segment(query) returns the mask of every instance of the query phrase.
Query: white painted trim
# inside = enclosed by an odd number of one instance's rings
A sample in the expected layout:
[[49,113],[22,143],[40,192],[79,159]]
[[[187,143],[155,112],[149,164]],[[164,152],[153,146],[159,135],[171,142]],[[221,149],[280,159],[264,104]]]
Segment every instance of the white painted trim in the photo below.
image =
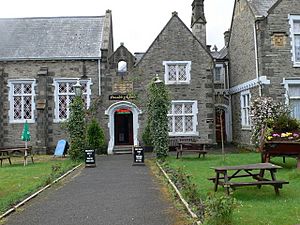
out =
[[[295,35],[294,31],[293,26],[294,28],[294,22],[295,20],[299,20],[300,22],[300,15],[292,15],[290,13],[288,17],[290,26],[289,32],[290,30],[291,46],[291,51],[292,57],[291,59],[293,63],[294,68],[295,67],[300,67],[300,60],[299,62],[295,62],[296,56],[295,58],[294,44],[295,42],[294,33]],[[299,34],[300,34],[300,33],[296,33]]]
[[300,77],[294,77],[292,78],[283,78],[282,86],[283,85],[284,85],[285,91],[285,104],[288,105],[289,105],[289,84],[299,84],[300,86]]
[[8,111],[9,119],[9,123],[25,123],[26,119],[15,120],[14,118],[14,114],[13,110],[14,106],[14,103],[15,102],[11,101],[13,95],[13,91],[12,84],[17,84],[15,83],[23,84],[28,83],[32,84],[32,95],[31,93],[32,98],[31,105],[32,103],[32,108],[31,115],[32,119],[27,119],[27,122],[30,123],[35,123],[35,112],[36,108],[35,101],[36,92],[35,94],[36,80],[34,79],[8,79],[8,83],[7,87],[9,87],[8,102],[9,100],[9,113]]
[[142,112],[135,104],[127,101],[121,101],[113,104],[106,110],[105,111],[105,115],[109,115],[109,121],[108,125],[109,131],[109,142],[107,152],[109,154],[113,154],[113,150],[115,143],[115,139],[114,116],[115,113],[117,109],[123,108],[127,109],[131,111],[133,115],[133,133],[134,145],[137,146],[139,145],[138,137],[139,121],[138,116],[143,113]]
[[[166,85],[171,84],[178,84],[176,85],[185,84],[190,84],[191,76],[191,61],[163,61],[163,64],[165,68],[164,78],[165,82]],[[186,69],[187,79],[186,81],[178,81],[178,77],[176,75],[176,81],[169,81],[168,77],[169,65],[181,65],[186,65]]]
[[230,94],[234,94],[250,89],[259,85],[259,84],[263,85],[262,84],[268,85],[270,84],[270,80],[268,80],[266,76],[261,76],[258,80],[257,78],[246,82],[235,86],[230,88],[229,91]]
[[246,124],[246,121],[244,119],[245,113],[244,115],[243,106],[243,96],[248,95],[249,95],[249,99],[248,106],[250,108],[251,99],[251,95],[250,90],[247,90],[240,93],[240,103],[241,117],[241,121],[242,129],[251,129],[251,123],[250,110],[249,108],[248,115],[249,124]]
[[[59,114],[58,101],[59,103],[58,96],[58,83],[63,82],[69,83],[70,82],[75,82],[79,79],[77,78],[55,78],[53,79],[54,93],[54,118],[53,122],[56,123],[57,123],[65,121],[65,119],[59,119]],[[91,103],[91,86],[93,83],[91,82],[91,78],[89,79],[81,80],[79,81],[86,82],[87,82],[87,94],[86,92],[87,98],[87,108],[89,108]],[[69,111],[67,114],[69,115]],[[75,96],[75,93],[74,94]]]
[[[169,114],[168,112],[168,117],[172,116],[172,117],[174,116],[173,111],[174,107],[174,103],[182,103],[180,104],[188,103],[192,103],[193,105],[192,104],[193,124],[193,130],[195,131],[191,132],[169,132],[169,136],[198,136],[199,134],[198,130],[197,132],[198,120],[198,104],[197,100],[172,100],[171,104],[172,109],[171,110],[172,114]],[[173,126],[172,130],[174,131],[175,129],[175,121],[173,121],[172,126]]]

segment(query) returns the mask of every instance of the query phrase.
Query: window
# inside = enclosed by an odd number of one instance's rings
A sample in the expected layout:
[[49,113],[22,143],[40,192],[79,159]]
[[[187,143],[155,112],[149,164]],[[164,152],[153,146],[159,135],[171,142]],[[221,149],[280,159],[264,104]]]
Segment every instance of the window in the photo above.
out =
[[[76,83],[77,79],[56,79],[54,80],[55,92],[55,122],[63,121],[64,120],[69,118],[69,104],[73,101],[71,100],[75,97],[75,93],[73,87]],[[82,85],[82,97],[85,103],[85,107],[89,109],[90,103],[90,98],[91,92],[90,88],[91,82],[90,80],[80,80],[80,84]]]
[[123,61],[119,61],[118,66],[118,74],[121,75],[125,75],[127,71],[127,62]]
[[189,61],[164,61],[163,64],[165,67],[165,84],[189,84],[190,82],[190,78],[191,62]]
[[10,104],[9,117],[9,121],[12,123],[24,123],[27,119],[27,122],[32,123],[34,122],[34,114],[35,106],[34,101],[35,93],[34,89],[35,85],[35,80],[8,80],[8,86],[10,90],[9,93],[9,100]]
[[224,76],[224,69],[222,65],[216,65],[215,69],[214,70],[214,81],[217,82],[223,82]]
[[292,41],[292,52],[293,56],[292,59],[294,63],[294,66],[300,67],[300,15],[291,15],[290,18],[290,33]]
[[300,119],[300,80],[298,79],[284,79],[283,82],[284,86],[286,90],[286,96],[285,94],[286,100],[286,104],[290,106],[292,116],[295,118]]
[[251,98],[250,91],[246,91],[241,93],[241,115],[242,127],[246,128],[250,128],[250,100]]
[[172,105],[170,110],[168,114],[169,124],[169,135],[171,136],[198,135],[196,131],[197,121],[197,115],[198,111],[197,106],[197,101],[172,101]]

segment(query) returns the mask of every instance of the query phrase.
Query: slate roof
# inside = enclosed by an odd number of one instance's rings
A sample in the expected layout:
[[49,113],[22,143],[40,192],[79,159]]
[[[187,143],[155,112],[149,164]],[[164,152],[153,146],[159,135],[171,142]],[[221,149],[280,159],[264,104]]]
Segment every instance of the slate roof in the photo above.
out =
[[218,59],[222,60],[227,59],[228,51],[227,47],[226,46],[224,47],[219,51],[212,51],[211,54],[214,59]]
[[253,12],[255,15],[256,16],[267,16],[268,14],[268,10],[279,0],[248,0],[248,2],[253,11]]
[[0,19],[0,60],[21,60],[32,59],[36,60],[49,59],[66,59],[89,58],[100,58],[101,54],[102,32],[104,17],[63,17],[41,18],[24,18]]

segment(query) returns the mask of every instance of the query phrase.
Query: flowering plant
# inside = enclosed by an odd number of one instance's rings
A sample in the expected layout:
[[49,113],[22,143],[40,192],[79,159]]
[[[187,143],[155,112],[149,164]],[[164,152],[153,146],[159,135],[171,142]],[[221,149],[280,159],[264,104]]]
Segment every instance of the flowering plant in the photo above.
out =
[[269,141],[299,141],[300,143],[300,134],[297,132],[287,132],[283,133],[272,133],[272,134],[267,136],[266,139]]
[[262,128],[266,130],[265,136],[266,136],[270,135],[273,131],[274,123],[279,120],[278,119],[281,115],[285,115],[289,114],[289,111],[287,107],[283,104],[279,102],[274,101],[273,98],[269,97],[258,97],[251,102],[251,115],[252,131],[252,135],[251,139],[254,144],[259,145]]

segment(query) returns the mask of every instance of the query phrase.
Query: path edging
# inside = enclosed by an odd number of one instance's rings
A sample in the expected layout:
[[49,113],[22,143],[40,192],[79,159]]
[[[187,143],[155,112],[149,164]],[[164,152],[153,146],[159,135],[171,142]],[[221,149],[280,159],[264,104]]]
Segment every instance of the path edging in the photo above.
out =
[[78,168],[82,165],[82,163],[68,171],[64,174],[49,184],[45,186],[39,190],[22,201],[5,212],[4,214],[0,215],[0,220],[7,216],[11,213],[15,211],[18,208],[23,205],[30,200],[35,197],[42,192],[53,185],[72,172]]
[[175,191],[181,201],[185,207],[192,218],[197,220],[196,223],[197,224],[202,224],[202,223],[199,219],[197,215],[193,212],[189,206],[188,202],[185,200],[176,186],[169,177],[168,175],[157,161],[156,163],[157,165],[161,171],[164,175],[165,177],[171,185],[172,187]]

